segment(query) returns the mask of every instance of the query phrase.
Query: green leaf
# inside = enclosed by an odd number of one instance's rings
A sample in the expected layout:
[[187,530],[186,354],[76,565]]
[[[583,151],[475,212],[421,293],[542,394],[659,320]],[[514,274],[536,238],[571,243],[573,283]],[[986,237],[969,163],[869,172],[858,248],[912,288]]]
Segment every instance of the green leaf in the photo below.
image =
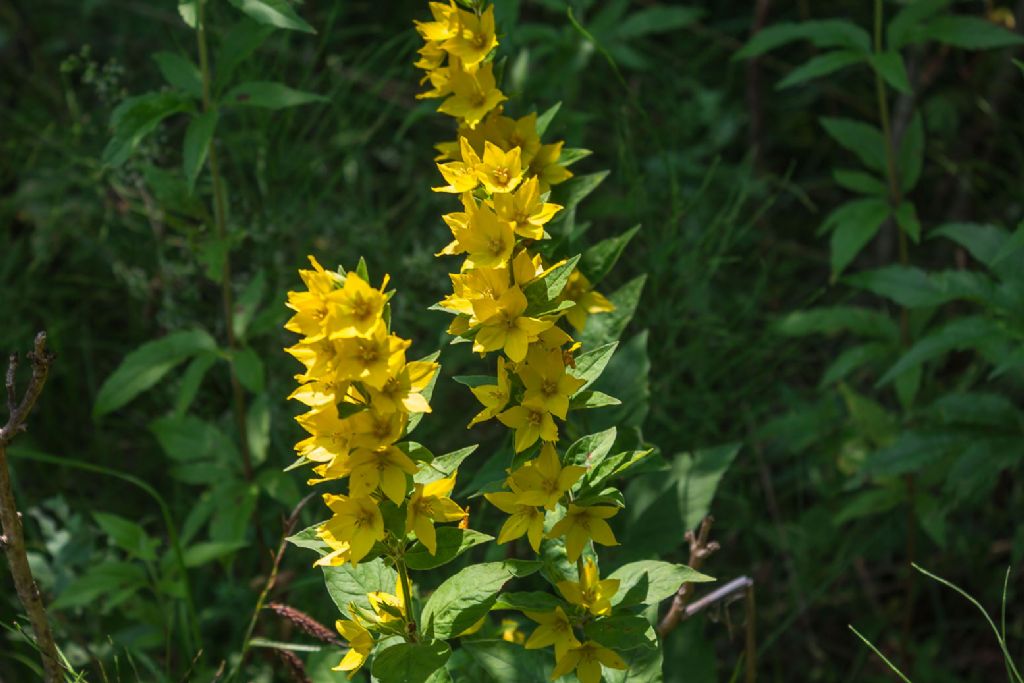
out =
[[447,564],[468,550],[473,547],[493,540],[492,536],[470,529],[461,529],[446,526],[436,528],[437,542],[436,552],[433,556],[420,542],[416,542],[405,555],[407,566],[414,570],[428,570]]
[[271,415],[270,410],[270,398],[268,394],[260,392],[254,399],[247,410],[246,431],[253,465],[258,466],[266,461],[270,440]]
[[658,644],[657,636],[648,620],[642,616],[626,614],[621,614],[600,618],[587,624],[584,628],[584,632],[587,638],[619,652],[641,648],[648,649],[656,649]]
[[183,168],[187,183],[189,194],[193,192],[197,178],[206,160],[216,127],[218,119],[218,111],[212,110],[196,116],[192,118],[186,131],[183,146]]
[[544,276],[529,283],[523,291],[528,303],[526,314],[532,316],[540,315],[549,311],[561,295],[572,273],[580,259],[579,254],[563,262],[549,270]]
[[579,270],[590,282],[592,286],[596,286],[612,269],[631,240],[642,227],[638,224],[617,236],[605,239],[586,250],[580,261]]
[[845,281],[853,286],[870,291],[876,294],[890,299],[899,305],[909,308],[919,308],[936,306],[946,302],[948,298],[936,284],[930,280],[926,272],[918,268],[898,265],[891,265],[847,277]]
[[849,331],[861,336],[874,337],[893,341],[898,340],[899,330],[890,317],[878,311],[866,308],[850,306],[835,306],[796,311],[782,318],[775,326],[776,331],[787,336],[804,336],[812,334],[820,334],[833,335],[845,331]]
[[511,592],[501,593],[491,609],[492,611],[499,610],[513,610],[521,612],[531,611],[536,612],[549,612],[560,606],[564,608],[566,603],[550,593],[536,591],[534,592]]
[[237,85],[229,90],[225,95],[223,100],[224,104],[260,107],[274,110],[317,102],[328,102],[327,98],[318,94],[296,90],[277,82],[261,81],[252,81]]
[[899,171],[901,189],[905,193],[909,192],[916,186],[921,174],[923,163],[925,140],[923,122],[920,112],[915,112],[901,140],[897,156],[897,163]]
[[348,606],[354,603],[357,607],[373,611],[366,594],[380,591],[394,595],[398,575],[396,571],[386,565],[383,559],[361,562],[355,566],[348,564],[334,567],[330,566],[323,567],[325,581],[329,595],[339,610],[348,617],[353,618]]
[[888,193],[888,188],[884,181],[871,174],[861,171],[845,169],[833,169],[833,177],[839,185],[851,191],[866,195],[886,197]]
[[324,522],[318,522],[286,538],[286,541],[297,547],[315,550],[321,556],[325,555],[330,552],[330,548],[324,541],[320,539],[316,531]]
[[828,134],[842,146],[856,155],[867,168],[882,173],[886,173],[886,163],[884,139],[879,129],[872,125],[851,119],[822,117],[820,123]]
[[955,320],[919,340],[878,380],[877,386],[883,386],[908,370],[954,350],[977,349],[1002,338],[1005,333],[995,321],[981,316],[967,316]]
[[295,30],[312,34],[317,33],[313,27],[296,14],[290,3],[286,0],[230,0],[231,4],[253,19],[261,24],[289,30]]
[[453,452],[436,457],[430,462],[423,465],[414,476],[414,482],[419,483],[426,483],[450,476],[468,456],[478,448],[478,443]]
[[863,52],[848,50],[838,50],[813,57],[794,69],[776,85],[776,90],[781,90],[823,76],[833,73],[848,66],[864,61],[865,57]]
[[538,136],[544,136],[551,122],[555,117],[561,106],[561,102],[558,102],[537,117],[536,128]]
[[596,173],[576,176],[557,186],[554,191],[555,196],[554,201],[563,206],[563,213],[567,213],[577,205],[600,185],[608,175],[610,171],[601,171]]
[[495,602],[502,586],[513,577],[513,572],[506,562],[489,562],[466,567],[442,583],[429,598],[422,611],[421,620],[421,630],[430,637],[447,639],[461,634],[487,613]]
[[893,88],[902,93],[907,94],[911,93],[911,86],[902,56],[896,51],[889,50],[885,52],[870,54],[869,62],[876,73],[880,76]]
[[[526,650],[523,646],[501,640],[474,639],[462,641],[460,649],[469,654],[470,658],[468,664],[480,672],[474,677],[461,678],[460,681],[487,683],[543,683],[549,681],[552,667],[551,657],[541,650]],[[560,681],[568,680],[562,677]]]
[[797,23],[780,23],[758,30],[748,43],[736,53],[733,59],[744,59],[756,56],[786,44],[800,40],[808,40],[818,48],[831,48],[835,47],[846,48],[863,53],[869,53],[871,41],[868,33],[849,21],[831,19],[827,20],[806,21]]
[[946,15],[934,18],[928,24],[924,32],[924,38],[933,40],[962,49],[975,50],[993,49],[1021,45],[1024,41],[1023,37],[981,17]]
[[587,409],[618,405],[622,403],[619,399],[599,391],[588,390],[577,393],[573,396],[570,405],[570,410],[583,409]]
[[611,342],[579,356],[575,360],[575,367],[567,369],[567,373],[586,382],[581,386],[577,393],[581,392],[593,384],[601,375],[618,346],[618,342]]
[[585,492],[602,490],[615,478],[620,476],[637,464],[643,461],[654,452],[653,448],[644,450],[626,451],[606,457],[599,463],[592,467],[584,476],[580,489],[581,493]]
[[615,35],[618,39],[627,40],[648,35],[676,30],[690,25],[699,19],[704,13],[703,9],[691,7],[671,7],[658,5],[641,9],[631,14],[615,27]]
[[162,120],[174,114],[189,110],[192,106],[191,101],[182,94],[174,91],[151,93],[127,98],[116,107],[111,116],[111,126],[113,136],[104,149],[101,159],[102,164],[117,167],[124,163],[142,140],[157,127]]
[[202,98],[202,79],[199,69],[188,59],[176,53],[164,52],[157,52],[152,56],[165,80],[172,86],[197,99]]
[[916,0],[906,4],[893,18],[886,29],[887,35],[887,43],[890,50],[898,50],[908,44],[924,41],[924,30],[922,22],[937,13],[945,9],[952,0]]
[[233,368],[241,385],[254,394],[258,394],[263,391],[265,380],[265,375],[263,362],[259,355],[250,347],[246,347],[234,352],[232,359]]
[[851,373],[866,364],[879,361],[892,355],[893,346],[889,343],[872,342],[865,344],[849,347],[841,352],[826,369],[818,386],[822,388],[843,380]]
[[830,245],[832,276],[834,281],[877,233],[883,223],[890,214],[890,208],[887,202],[881,199],[869,197],[850,201],[833,211],[821,226],[822,231],[832,230]]
[[893,214],[898,225],[911,239],[915,243],[919,242],[920,238],[920,224],[916,212],[915,206],[910,201],[903,201]]
[[612,600],[614,604],[623,607],[636,604],[655,605],[675,594],[683,583],[710,582],[716,580],[685,565],[655,560],[643,560],[624,565],[613,572],[606,578],[620,580],[619,589]]
[[707,514],[720,480],[740,450],[740,443],[733,443],[711,448],[701,449],[692,454],[684,453],[677,456],[672,464],[680,513],[682,514],[682,525],[684,530],[695,530]]
[[193,568],[202,566],[229,556],[244,548],[249,544],[245,541],[210,541],[195,544],[186,549],[184,553],[184,563],[187,568]]
[[144,567],[136,562],[115,562],[107,561],[88,568],[82,575],[74,579],[62,589],[57,599],[48,608],[58,610],[94,604],[100,597],[117,591],[132,592],[144,587],[149,583]]
[[[993,225],[972,223],[947,223],[929,232],[929,236],[942,236],[952,240],[966,249],[977,260],[1005,277],[1011,274],[1011,270],[1005,270],[998,265],[1011,255],[1018,255],[1024,244],[1024,240],[1017,236],[1015,241],[1007,230]],[[1022,230],[1018,228],[1018,236]]]
[[617,431],[615,426],[601,432],[585,436],[579,439],[568,448],[563,459],[565,463],[579,465],[589,468],[593,467],[600,463],[610,451],[616,439]]
[[266,286],[265,270],[259,270],[246,286],[242,294],[235,303],[235,308],[232,319],[232,325],[235,335],[240,339],[244,339],[264,297]]
[[646,275],[640,275],[621,287],[608,297],[609,301],[615,306],[614,310],[606,313],[594,314],[589,316],[584,330],[580,338],[585,348],[597,348],[602,345],[619,340],[634,314],[641,297],[646,280]]
[[146,343],[128,354],[117,368],[103,383],[98,392],[93,407],[93,416],[97,418],[121,407],[158,382],[172,369],[185,360],[203,351],[215,351],[216,343],[209,334],[201,330],[189,330],[172,333],[160,339]]
[[488,375],[461,375],[452,377],[453,380],[458,383],[471,388],[496,384],[496,377]]
[[152,561],[156,559],[155,542],[140,525],[135,522],[114,514],[94,512],[92,516],[101,529],[108,535],[115,545],[125,551],[131,556],[147,561]]
[[185,24],[191,28],[195,29],[197,16],[196,11],[196,0],[178,0],[178,12]]
[[273,27],[260,24],[246,17],[234,25],[226,34],[218,50],[215,62],[217,66],[214,84],[215,91],[219,93],[229,82],[238,66],[244,62],[267,38],[274,31]]
[[175,400],[173,412],[176,417],[184,416],[191,405],[201,386],[203,380],[207,372],[218,361],[218,356],[213,353],[200,353],[191,360],[181,380]]
[[442,640],[433,640],[425,643],[399,643],[381,651],[373,658],[372,672],[374,677],[384,683],[424,683],[437,670],[444,666],[451,654],[451,647]]

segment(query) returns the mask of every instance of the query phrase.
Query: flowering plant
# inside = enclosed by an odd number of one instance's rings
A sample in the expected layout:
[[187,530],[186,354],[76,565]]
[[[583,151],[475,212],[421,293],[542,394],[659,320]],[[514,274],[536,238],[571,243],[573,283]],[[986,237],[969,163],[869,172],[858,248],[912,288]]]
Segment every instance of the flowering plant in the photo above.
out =
[[[460,467],[477,446],[438,456],[407,438],[426,413],[440,370],[438,353],[413,362],[406,359],[410,343],[391,330],[389,276],[374,287],[363,260],[355,270],[327,271],[311,256],[312,270],[299,271],[307,289],[288,294],[294,315],[285,327],[302,338],[288,350],[304,367],[292,396],[309,409],[296,419],[309,435],[297,444],[298,464],[312,465],[315,485],[347,480],[347,493],[325,493],[323,499],[333,516],[290,539],[319,552],[329,591],[345,616],[336,623],[349,648],[337,669],[353,675],[372,657],[372,673],[380,681],[450,680],[451,671],[500,678],[495,666],[519,680],[556,679],[573,672],[583,683],[597,683],[603,671],[660,672],[657,636],[644,611],[676,593],[682,583],[712,580],[685,566],[656,561],[633,562],[601,578],[596,548],[619,544],[610,522],[627,503],[615,483],[652,453],[634,433],[619,434],[614,426],[565,444],[571,412],[620,405],[620,400],[593,388],[610,360],[639,295],[639,287],[628,290],[622,309],[596,290],[638,228],[572,254],[585,226],[575,224],[575,207],[606,174],[574,178],[568,166],[589,153],[542,139],[557,109],[512,118],[504,112],[509,99],[499,88],[494,58],[498,44],[493,6],[429,3],[433,20],[415,23],[424,41],[417,64],[428,87],[419,97],[441,99],[438,111],[455,119],[456,139],[437,144],[441,184],[434,191],[456,195],[461,206],[442,217],[453,237],[436,255],[461,259],[450,275],[453,291],[434,307],[451,315],[452,343],[468,342],[493,370],[488,374],[456,377],[482,404],[467,426],[495,419],[510,431],[509,445],[492,456],[497,475],[458,490],[485,499],[505,516],[496,537],[470,528],[469,507],[453,498]],[[433,569],[454,561],[474,546],[512,544],[507,559],[469,565],[451,575],[419,605],[411,571]],[[507,583],[536,574],[549,584],[548,590],[502,592]],[[490,611],[522,615],[491,621]],[[590,324],[592,315],[611,318],[602,324]]]

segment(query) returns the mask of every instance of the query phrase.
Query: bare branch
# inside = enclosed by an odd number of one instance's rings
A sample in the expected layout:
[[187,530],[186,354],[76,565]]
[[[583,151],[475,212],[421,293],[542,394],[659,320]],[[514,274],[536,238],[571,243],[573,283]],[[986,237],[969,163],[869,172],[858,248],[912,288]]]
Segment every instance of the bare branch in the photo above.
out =
[[28,616],[43,663],[45,683],[58,683],[63,680],[63,669],[48,621],[42,598],[28,563],[21,516],[18,511],[12,488],[6,448],[17,435],[26,429],[27,420],[43,389],[54,357],[46,348],[46,333],[40,332],[36,337],[33,351],[27,355],[32,365],[32,376],[19,404],[15,384],[17,356],[12,353],[6,376],[6,389],[9,414],[7,422],[0,430],[0,533],[0,547],[4,552],[11,569],[17,595]]
[[[707,558],[721,547],[718,543],[709,539],[714,520],[712,516],[707,516],[702,521],[697,533],[687,531],[685,537],[689,544],[690,556],[688,564],[692,569],[699,570]],[[677,627],[679,623],[684,617],[686,607],[693,594],[694,584],[685,581],[679,588],[673,598],[669,610],[659,624],[657,630],[659,637],[663,638]]]

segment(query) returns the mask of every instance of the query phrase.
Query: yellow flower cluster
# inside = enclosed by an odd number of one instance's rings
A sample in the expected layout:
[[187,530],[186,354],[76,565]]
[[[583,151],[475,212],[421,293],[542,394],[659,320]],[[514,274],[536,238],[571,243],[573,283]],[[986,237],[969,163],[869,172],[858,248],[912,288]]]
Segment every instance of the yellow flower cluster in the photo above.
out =
[[[538,454],[507,474],[504,491],[487,493],[486,499],[509,516],[499,532],[498,544],[524,536],[538,554],[545,527],[545,513],[565,505],[565,515],[546,534],[547,539],[565,537],[568,559],[580,565],[580,583],[558,587],[566,600],[595,615],[606,614],[618,582],[599,582],[595,564],[579,562],[587,541],[613,546],[617,542],[606,520],[619,510],[611,505],[574,505],[568,493],[587,470],[580,465],[564,465],[556,449],[559,435],[557,420],[566,420],[571,398],[586,382],[571,373],[579,345],[558,323],[564,319],[576,330],[582,330],[589,315],[614,309],[578,270],[572,269],[557,300],[537,305],[528,294],[567,262],[546,263],[535,244],[550,237],[545,228],[563,207],[547,200],[551,188],[573,176],[561,161],[564,141],[543,144],[536,113],[516,118],[505,116],[502,104],[508,99],[497,86],[491,60],[497,45],[493,5],[473,12],[448,4],[430,2],[433,21],[415,23],[424,41],[416,66],[426,71],[423,82],[431,87],[420,98],[444,98],[437,110],[456,119],[457,140],[439,144],[438,169],[445,182],[433,190],[460,195],[461,210],[442,216],[454,238],[437,256],[463,256],[459,271],[450,275],[454,290],[439,305],[455,316],[448,332],[472,340],[474,351],[484,355],[498,351],[494,381],[470,388],[483,407],[468,426],[495,418],[514,432],[514,451],[521,454],[541,442]],[[593,683],[600,679],[601,666],[626,668],[617,654],[591,641],[580,643],[573,634],[573,623],[559,607],[551,613],[527,613],[539,625],[526,647],[556,646],[556,678],[575,669],[581,681]]]
[[[324,493],[324,502],[334,515],[317,528],[317,535],[331,550],[316,564],[334,566],[362,561],[387,536],[381,506],[387,503],[406,507],[405,527],[399,540],[404,544],[406,534],[412,533],[432,555],[436,552],[435,522],[462,521],[468,514],[450,498],[456,475],[424,484],[411,481],[418,467],[397,442],[406,432],[412,415],[431,411],[424,393],[440,366],[430,360],[406,361],[406,352],[411,342],[389,332],[388,277],[375,289],[358,272],[338,273],[326,271],[311,255],[312,270],[299,271],[307,291],[288,292],[288,306],[295,312],[285,328],[302,336],[298,343],[286,350],[305,367],[296,378],[300,384],[290,396],[310,409],[295,419],[310,435],[294,446],[301,462],[312,464],[315,476],[309,484],[347,479],[347,493]],[[375,642],[362,622],[339,620],[338,628],[351,647],[338,669],[353,673],[361,666]],[[404,619],[405,589],[400,581],[395,595],[376,593],[367,595],[375,615],[370,617],[376,626]]]

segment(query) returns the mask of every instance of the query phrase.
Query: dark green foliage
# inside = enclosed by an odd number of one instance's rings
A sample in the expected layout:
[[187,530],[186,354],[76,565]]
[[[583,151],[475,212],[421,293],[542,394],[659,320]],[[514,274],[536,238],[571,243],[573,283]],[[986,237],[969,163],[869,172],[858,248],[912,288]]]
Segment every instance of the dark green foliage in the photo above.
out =
[[[1003,654],[970,604],[909,569],[911,559],[964,587],[988,607],[999,604],[1004,570],[1024,558],[1022,459],[1024,455],[1024,234],[1019,190],[1024,151],[1021,72],[1010,61],[1020,36],[984,18],[982,3],[885,2],[884,49],[876,52],[866,3],[772,3],[766,26],[751,39],[751,4],[574,0],[572,25],[563,0],[497,2],[506,90],[542,111],[541,125],[576,151],[575,178],[553,194],[568,209],[552,228],[560,254],[581,254],[580,267],[618,307],[589,321],[576,371],[589,380],[565,442],[616,427],[580,453],[601,459],[579,490],[596,496],[630,470],[626,510],[613,521],[622,546],[602,552],[602,576],[623,576],[624,597],[638,605],[666,598],[678,577],[654,561],[687,562],[683,533],[711,506],[721,548],[702,569],[721,581],[746,573],[757,583],[759,679],[825,682],[894,680],[846,626],[851,623],[915,681],[1005,681]],[[224,660],[231,670],[287,515],[301,499],[300,473],[285,473],[298,432],[285,399],[296,367],[283,353],[284,296],[310,253],[330,268],[365,254],[373,277],[389,273],[401,295],[390,314],[419,357],[441,347],[445,314],[426,309],[447,292],[447,265],[432,256],[447,240],[431,149],[451,133],[417,93],[412,22],[427,15],[426,2],[290,4],[284,0],[208,1],[212,96],[224,106],[204,114],[190,3],[61,2],[0,8],[0,311],[0,352],[24,347],[44,327],[60,360],[12,462],[36,572],[67,657],[92,680],[209,680]],[[445,661],[467,681],[543,680],[552,664],[490,631],[451,651],[428,641],[373,662],[372,669],[412,670]],[[328,626],[368,590],[394,591],[394,571],[371,562],[358,575],[328,568],[329,601],[312,551],[288,548],[273,599],[299,606]],[[664,643],[665,681],[729,681],[742,649],[742,610],[733,604],[715,612],[736,629],[701,617],[683,623]],[[503,430],[490,423],[468,433],[427,415],[415,437],[436,452],[435,468],[466,460],[458,494],[481,490],[510,464]],[[444,347],[444,373],[431,400],[436,414],[470,416],[479,408],[465,387],[480,367],[465,344]],[[463,567],[489,567],[494,585],[531,571],[483,554],[475,537],[438,529],[446,554],[427,591]],[[609,672],[608,681],[658,681],[662,652],[649,652],[638,615],[593,638],[630,638],[632,675]],[[0,631],[0,679],[32,680],[33,652],[22,636]],[[213,231],[209,152],[218,151],[227,189],[227,235]],[[1018,573],[1009,582],[1006,628],[1009,654],[1018,656],[1024,629]],[[245,479],[229,369],[246,392],[246,432],[254,473]],[[314,681],[336,680],[337,647],[301,654]],[[876,74],[891,104],[896,198],[876,98]],[[265,612],[256,631],[267,639],[308,643]],[[493,608],[529,604],[539,574],[524,579]],[[448,630],[469,626],[480,613],[433,605]],[[311,504],[293,530],[299,545],[320,549],[307,527],[320,520]],[[255,681],[283,677],[256,651],[244,670]],[[231,320],[220,312],[224,258],[233,264]],[[553,550],[539,573],[575,579],[575,569]],[[470,500],[475,529],[500,518],[480,497]],[[0,590],[0,621],[10,625],[20,611],[10,591]],[[908,260],[899,262],[899,231],[908,236]],[[549,306],[548,282],[531,303]]]

